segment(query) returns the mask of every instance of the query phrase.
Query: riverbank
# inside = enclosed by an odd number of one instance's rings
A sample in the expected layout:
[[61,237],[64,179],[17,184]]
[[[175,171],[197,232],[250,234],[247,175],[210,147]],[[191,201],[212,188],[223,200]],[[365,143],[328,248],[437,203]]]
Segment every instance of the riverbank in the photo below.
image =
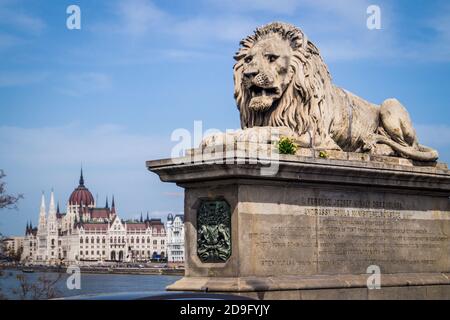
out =
[[[79,266],[81,273],[86,274],[111,274],[134,275],[157,275],[180,276],[184,276],[184,269],[174,268],[146,267],[115,267],[93,266]],[[28,273],[37,272],[66,273],[67,267],[61,266],[44,266],[40,265],[23,267],[25,266],[14,266],[10,265],[6,266],[0,266],[0,270],[17,270],[19,271],[23,270]]]
[[[114,294],[140,292],[144,292],[150,295],[164,293],[167,286],[172,284],[181,278],[180,276],[152,274],[151,276],[139,274],[113,274],[81,273],[79,288],[73,288],[67,285],[67,281],[71,275],[60,272],[52,272],[47,270],[46,272],[36,271],[32,273],[24,273],[18,269],[13,270],[4,270],[0,276],[0,301],[2,299],[33,299],[32,294],[24,298],[20,294],[22,290],[21,283],[17,276],[22,276],[28,285],[35,285],[39,288],[43,287],[42,277],[48,280],[58,280],[52,287],[55,289],[55,297],[59,298],[83,295]],[[45,297],[40,298],[45,300]]]

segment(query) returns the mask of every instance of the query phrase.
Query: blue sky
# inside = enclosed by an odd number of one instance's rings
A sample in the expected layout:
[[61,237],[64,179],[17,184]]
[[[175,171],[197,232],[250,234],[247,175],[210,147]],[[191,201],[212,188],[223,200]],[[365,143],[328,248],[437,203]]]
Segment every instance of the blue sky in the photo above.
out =
[[[0,232],[7,234],[21,234],[28,219],[37,223],[41,190],[48,196],[52,187],[62,207],[77,184],[80,166],[83,162],[86,184],[102,204],[107,196],[115,195],[119,213],[123,218],[134,218],[149,211],[152,216],[165,218],[168,212],[183,212],[183,191],[172,184],[160,182],[157,176],[146,171],[145,160],[170,156],[171,148],[177,143],[170,140],[171,133],[178,128],[193,130],[194,120],[202,120],[204,129],[215,128],[222,130],[239,127],[239,119],[233,98],[232,59],[240,40],[260,25],[276,20],[289,22],[303,29],[321,51],[330,69],[335,83],[374,103],[381,103],[385,98],[396,97],[407,107],[417,129],[420,142],[438,148],[443,162],[450,162],[450,5],[448,1],[282,0],[226,0],[170,1],[146,0],[108,1],[90,0],[52,1],[0,0],[0,167],[6,171],[9,192],[24,193],[25,199],[20,202],[19,210],[1,211]],[[71,3],[81,7],[81,30],[67,30],[66,25],[66,9]],[[366,9],[371,3],[381,7],[381,30],[368,30],[366,26]]]

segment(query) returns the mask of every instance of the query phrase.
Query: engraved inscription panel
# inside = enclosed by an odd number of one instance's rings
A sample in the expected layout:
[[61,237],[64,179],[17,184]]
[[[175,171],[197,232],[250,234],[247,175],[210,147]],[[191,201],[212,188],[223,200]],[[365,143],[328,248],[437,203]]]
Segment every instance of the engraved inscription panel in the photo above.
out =
[[292,274],[292,275],[305,274],[365,273],[369,265],[378,265],[383,273],[408,272],[431,272],[448,271],[450,267],[450,219],[433,213],[404,210],[403,201],[374,201],[370,200],[317,197],[299,199],[300,205],[291,206],[286,214],[270,214],[272,204],[253,205],[252,213],[244,210],[240,212],[241,225],[250,227],[240,235],[245,247],[241,247],[245,254],[242,262],[248,274],[267,275]]

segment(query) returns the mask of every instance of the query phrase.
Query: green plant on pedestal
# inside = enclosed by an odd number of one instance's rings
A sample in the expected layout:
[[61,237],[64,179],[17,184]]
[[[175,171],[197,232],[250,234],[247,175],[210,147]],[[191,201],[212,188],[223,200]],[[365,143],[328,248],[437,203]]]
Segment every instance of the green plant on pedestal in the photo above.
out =
[[281,138],[278,143],[278,149],[280,154],[287,154],[294,155],[298,149],[300,147],[293,141],[295,140],[287,137],[281,137]]

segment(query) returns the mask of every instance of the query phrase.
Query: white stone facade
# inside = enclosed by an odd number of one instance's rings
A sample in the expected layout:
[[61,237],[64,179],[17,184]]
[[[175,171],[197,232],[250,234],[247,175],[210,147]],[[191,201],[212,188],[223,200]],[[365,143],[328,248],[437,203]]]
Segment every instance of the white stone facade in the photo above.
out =
[[170,213],[167,219],[167,249],[168,257],[167,261],[171,263],[183,263],[185,259],[184,256],[185,255],[184,248],[184,215],[178,215],[172,216]]
[[13,237],[8,238],[1,240],[3,241],[4,249],[4,254],[8,256],[14,256],[19,253],[19,252],[23,246],[24,241],[24,237],[15,236]]
[[74,190],[68,202],[66,213],[61,213],[55,205],[54,196],[52,190],[48,213],[46,209],[44,194],[42,196],[38,227],[34,229],[31,225],[27,225],[23,246],[22,261],[30,263],[43,264],[59,264],[121,262],[132,262],[165,261],[167,257],[167,237],[165,225],[160,219],[149,219],[148,214],[145,220],[141,217],[139,221],[122,221],[116,212],[114,197],[110,208],[107,200],[105,207],[97,207],[90,192],[84,185],[84,180],[81,174],[79,187]]

